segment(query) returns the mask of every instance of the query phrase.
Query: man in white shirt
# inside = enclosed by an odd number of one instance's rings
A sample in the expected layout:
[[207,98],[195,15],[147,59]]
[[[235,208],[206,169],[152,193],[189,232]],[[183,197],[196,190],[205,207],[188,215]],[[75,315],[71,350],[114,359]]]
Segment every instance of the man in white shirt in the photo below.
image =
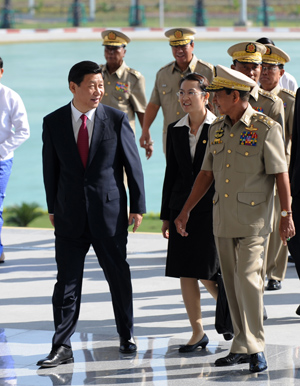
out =
[[[3,222],[2,214],[3,212],[3,202],[5,195],[7,185],[11,172],[13,160],[14,150],[22,144],[25,140],[29,138],[30,133],[26,110],[20,96],[15,92],[9,88],[1,84],[0,85],[0,263],[4,263],[5,259],[2,242],[1,241],[1,233]],[[2,78],[4,70],[3,67],[3,61],[0,57],[0,79]]]

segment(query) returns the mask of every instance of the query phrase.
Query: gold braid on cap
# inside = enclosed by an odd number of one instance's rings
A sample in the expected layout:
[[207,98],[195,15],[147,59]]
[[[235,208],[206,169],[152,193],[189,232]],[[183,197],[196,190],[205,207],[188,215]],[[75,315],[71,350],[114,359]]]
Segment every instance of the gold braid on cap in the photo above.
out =
[[232,56],[233,60],[238,60],[246,59],[249,61],[254,60],[258,62],[261,62],[262,60],[262,54],[259,52],[255,52],[251,53],[244,51],[236,51],[238,52],[234,52]]
[[286,62],[286,60],[282,57],[278,55],[274,54],[269,54],[271,55],[263,55],[262,60],[262,61],[266,63],[277,64],[285,64]]
[[213,81],[206,89],[209,90],[219,90],[224,88],[240,90],[241,91],[250,91],[251,89],[251,87],[237,82],[220,77],[217,76]]

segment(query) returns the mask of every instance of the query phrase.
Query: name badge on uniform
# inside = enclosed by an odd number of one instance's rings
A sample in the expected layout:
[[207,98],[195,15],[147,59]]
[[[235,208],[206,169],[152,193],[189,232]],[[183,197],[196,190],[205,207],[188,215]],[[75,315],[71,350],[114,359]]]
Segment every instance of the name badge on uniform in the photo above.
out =
[[117,91],[124,92],[122,93],[127,93],[128,91],[128,84],[120,82],[117,82],[115,87]]
[[241,133],[240,140],[240,145],[251,146],[256,146],[257,144],[257,140],[258,136],[256,132],[257,128],[254,128],[253,125],[251,125],[250,130],[245,130],[245,131]]
[[222,140],[221,139],[224,135],[224,130],[223,128],[219,128],[215,133],[215,138],[213,142],[211,143],[214,144],[218,144],[222,143]]

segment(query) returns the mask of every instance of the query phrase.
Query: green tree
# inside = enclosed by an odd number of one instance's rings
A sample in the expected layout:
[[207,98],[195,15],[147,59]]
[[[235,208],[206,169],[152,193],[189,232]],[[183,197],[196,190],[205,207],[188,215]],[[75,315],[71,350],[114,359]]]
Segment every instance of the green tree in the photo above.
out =
[[16,205],[12,206],[6,208],[6,212],[8,216],[6,220],[7,224],[15,225],[21,227],[25,227],[32,221],[38,217],[42,216],[44,213],[37,203],[31,203],[29,204],[24,202],[20,205]]

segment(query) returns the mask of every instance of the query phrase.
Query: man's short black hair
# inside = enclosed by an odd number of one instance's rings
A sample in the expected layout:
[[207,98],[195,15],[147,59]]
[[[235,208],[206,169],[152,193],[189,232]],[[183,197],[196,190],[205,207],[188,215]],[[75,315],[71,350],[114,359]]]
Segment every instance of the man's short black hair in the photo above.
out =
[[3,67],[3,60],[0,56],[0,69],[4,68]]
[[85,75],[90,74],[101,74],[102,76],[102,69],[97,63],[90,61],[83,61],[74,65],[70,70],[68,78],[68,83],[73,82],[79,86],[80,86],[80,84],[83,80]]
[[256,42],[258,42],[262,44],[270,44],[274,46],[275,46],[275,45],[274,41],[266,37],[262,37],[262,38],[256,40]]

